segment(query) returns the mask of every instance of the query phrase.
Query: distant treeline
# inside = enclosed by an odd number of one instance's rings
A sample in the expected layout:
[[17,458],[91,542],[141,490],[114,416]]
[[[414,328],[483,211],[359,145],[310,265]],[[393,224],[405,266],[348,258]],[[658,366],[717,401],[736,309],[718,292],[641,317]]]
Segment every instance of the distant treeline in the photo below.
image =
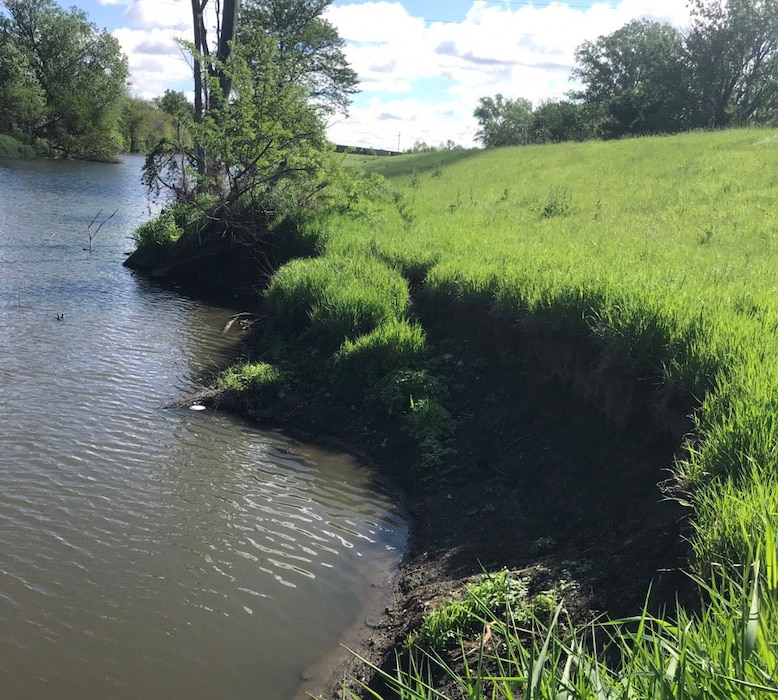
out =
[[380,156],[394,156],[401,155],[401,151],[395,151],[383,149],[373,149],[361,147],[356,147],[341,145],[335,145],[335,151],[338,153],[352,153],[357,155]]
[[778,123],[778,3],[774,0],[690,0],[691,25],[683,32],[668,24],[646,20],[634,20],[611,34],[581,44],[576,51],[576,65],[571,74],[581,87],[568,93],[568,99],[547,101],[534,108],[529,99],[507,99],[499,94],[481,98],[474,114],[480,125],[476,138],[486,147],[674,133],[698,129],[714,129]]

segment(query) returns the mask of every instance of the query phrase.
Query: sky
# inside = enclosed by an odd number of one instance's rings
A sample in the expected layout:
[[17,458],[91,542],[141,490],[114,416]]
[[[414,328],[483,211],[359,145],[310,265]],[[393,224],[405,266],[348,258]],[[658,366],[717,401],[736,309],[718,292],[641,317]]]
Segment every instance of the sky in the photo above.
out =
[[[473,114],[480,98],[500,94],[508,98],[527,98],[536,106],[544,100],[564,97],[575,85],[570,79],[575,50],[581,43],[613,32],[631,20],[641,18],[670,22],[681,29],[689,23],[685,0],[352,0],[334,0],[325,15],[346,42],[345,53],[360,82],[360,93],[355,96],[347,117],[339,114],[328,123],[328,137],[337,144],[404,151],[420,141],[436,147],[449,141],[467,147],[473,146],[478,125]],[[149,99],[171,89],[192,93],[191,69],[174,38],[191,39],[191,0],[60,0],[63,5],[81,7],[95,24],[112,32],[129,58],[131,94]]]

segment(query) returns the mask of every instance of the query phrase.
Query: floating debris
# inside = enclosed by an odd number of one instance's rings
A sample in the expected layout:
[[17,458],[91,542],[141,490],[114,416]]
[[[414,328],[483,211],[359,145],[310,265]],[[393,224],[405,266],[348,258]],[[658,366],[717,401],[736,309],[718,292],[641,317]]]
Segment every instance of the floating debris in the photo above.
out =
[[189,406],[190,409],[196,411],[202,411],[206,410],[206,406],[205,406],[201,404],[194,404]]

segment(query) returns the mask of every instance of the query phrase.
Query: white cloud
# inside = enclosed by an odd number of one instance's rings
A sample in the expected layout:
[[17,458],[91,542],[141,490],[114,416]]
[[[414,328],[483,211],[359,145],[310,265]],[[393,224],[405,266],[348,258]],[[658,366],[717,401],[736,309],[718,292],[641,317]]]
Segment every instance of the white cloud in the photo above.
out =
[[174,28],[180,30],[188,30],[192,25],[192,10],[191,3],[187,0],[165,0],[161,2],[154,0],[125,0],[126,7],[125,17],[132,27],[160,28]]
[[[335,142],[396,149],[398,136],[403,149],[419,139],[436,145],[449,139],[470,147],[477,125],[471,115],[480,97],[501,93],[507,97],[525,97],[537,103],[544,99],[561,97],[574,86],[569,80],[577,45],[612,32],[634,18],[668,21],[682,28],[688,21],[688,11],[683,0],[652,0],[650,10],[644,0],[623,0],[615,7],[603,1],[581,10],[581,0],[543,4],[499,4],[475,0],[462,22],[427,22],[424,18],[412,16],[398,0],[374,0],[328,7],[327,16],[346,43],[347,58],[358,74],[362,91],[351,108],[351,116],[332,125],[328,131]],[[100,0],[103,4],[124,4],[124,27],[113,32],[129,57],[133,93],[147,98],[161,93],[168,88],[190,90],[190,70],[173,38],[191,39],[191,0]]]
[[176,39],[181,37],[181,33],[173,29],[158,28],[149,30],[121,28],[114,30],[113,35],[119,42],[129,60],[131,91],[134,95],[148,99],[162,94],[167,89],[181,89],[180,83],[191,80],[191,69]]
[[[422,18],[412,17],[399,2],[381,1],[330,7],[328,18],[347,42],[347,56],[358,74],[364,91],[382,96],[378,104],[367,104],[359,97],[349,120],[331,128],[330,133],[352,144],[390,148],[401,121],[413,135],[412,142],[419,139],[435,145],[450,139],[469,147],[477,126],[471,114],[480,97],[501,93],[509,98],[526,97],[536,104],[544,99],[562,97],[573,86],[569,79],[577,45],[612,32],[632,19],[641,18],[670,22],[682,28],[688,22],[688,11],[681,0],[653,0],[650,11],[645,0],[623,0],[616,8],[602,1],[582,10],[579,3],[553,2],[547,5],[501,5],[475,0],[462,23],[425,22]],[[437,78],[444,95],[434,107],[420,100],[415,88],[421,83],[427,87]],[[402,116],[401,120],[385,118],[388,113]]]

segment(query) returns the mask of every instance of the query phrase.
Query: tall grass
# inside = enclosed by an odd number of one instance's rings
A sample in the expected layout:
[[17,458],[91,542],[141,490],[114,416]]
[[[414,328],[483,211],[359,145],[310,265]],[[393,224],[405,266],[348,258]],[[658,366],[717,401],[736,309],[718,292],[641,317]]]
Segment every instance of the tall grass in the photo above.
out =
[[675,466],[679,499],[683,492],[693,513],[691,543],[702,604],[699,614],[679,608],[664,618],[643,613],[629,619],[572,627],[560,607],[550,622],[539,616],[528,622],[508,606],[499,613],[486,605],[470,612],[468,625],[481,626],[475,642],[460,624],[454,655],[414,644],[392,675],[379,671],[399,698],[765,698],[778,696],[778,558],[774,520],[778,507],[778,293],[778,130],[760,129],[634,140],[488,151],[439,165],[436,172],[410,160],[382,166],[406,197],[405,211],[385,212],[380,225],[366,232],[343,221],[330,244],[333,251],[369,234],[377,256],[425,261],[423,285],[415,297],[422,317],[446,319],[475,312],[524,328],[526,343],[535,334],[597,350],[593,368],[616,367],[651,387],[653,405],[681,407],[693,418],[693,432],[675,437],[684,450]]
[[[318,258],[292,260],[273,277],[266,298],[277,328],[324,342],[330,370],[379,383],[407,361],[409,371],[421,370],[423,324],[485,318],[523,332],[525,344],[542,337],[548,347],[587,348],[592,384],[611,367],[633,378],[654,408],[690,415],[694,430],[676,436],[680,453],[675,476],[696,513],[694,543],[700,572],[722,561],[738,567],[745,559],[749,542],[763,531],[754,484],[772,484],[778,474],[778,174],[778,130],[758,129],[618,141],[413,155],[388,159],[350,158],[357,167],[382,172],[391,179],[383,187],[369,179],[370,205],[337,207],[317,239]],[[411,411],[422,433],[425,419],[445,425],[439,398],[431,403],[415,398]],[[778,510],[778,491],[771,488],[760,496],[771,510]],[[365,385],[366,398],[380,390]],[[554,352],[546,352],[547,363],[554,364]]]
[[[505,700],[541,698],[545,700],[677,700],[721,700],[737,698],[769,698],[778,696],[778,651],[775,642],[778,631],[778,556],[773,522],[762,513],[766,539],[751,552],[754,556],[734,579],[720,573],[709,580],[698,579],[705,601],[699,613],[690,614],[682,608],[676,609],[672,622],[644,611],[635,617],[611,621],[597,621],[575,628],[566,618],[561,603],[550,616],[545,610],[527,615],[526,599],[522,596],[477,596],[471,587],[465,600],[472,609],[466,621],[459,621],[436,647],[414,643],[393,672],[375,668],[393,694],[402,700],[426,700],[450,698]],[[430,620],[440,620],[441,614],[429,613],[421,630],[430,629]],[[382,695],[365,687],[363,693],[377,699]],[[470,633],[475,624],[480,632]]]
[[[752,480],[769,481],[778,471],[778,216],[777,131],[758,129],[612,142],[529,147],[462,154],[448,162],[438,153],[437,172],[432,166],[434,153],[414,160],[372,161],[392,176],[392,184],[405,194],[405,212],[385,210],[380,224],[367,230],[362,222],[340,221],[327,249],[340,250],[368,236],[377,257],[402,259],[404,268],[413,268],[413,260],[424,260],[423,285],[416,295],[420,313],[430,315],[471,311],[517,320],[544,333],[594,343],[600,354],[598,366],[617,365],[653,388],[655,405],[673,405],[693,416],[695,431],[685,438],[689,451],[676,467],[679,480],[699,500],[697,537],[707,541],[695,549],[716,560],[743,561],[745,540],[727,535],[716,520],[718,486],[708,483],[732,484],[747,501]],[[738,522],[750,532],[761,531],[753,509],[744,503],[737,511]],[[777,494],[769,493],[770,507],[778,508]]]

